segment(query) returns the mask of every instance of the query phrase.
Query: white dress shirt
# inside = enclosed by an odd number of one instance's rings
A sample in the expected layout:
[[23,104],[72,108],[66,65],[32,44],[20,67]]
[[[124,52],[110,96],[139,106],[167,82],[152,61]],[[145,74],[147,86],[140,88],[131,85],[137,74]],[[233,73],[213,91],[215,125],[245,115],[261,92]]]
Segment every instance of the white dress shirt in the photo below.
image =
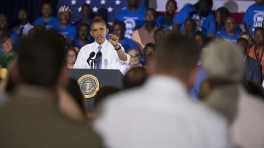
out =
[[190,99],[186,88],[181,81],[165,76],[152,76],[143,86],[130,90],[124,91],[105,99],[105,102],[98,109],[98,116],[93,124],[94,130],[102,136],[105,147],[118,148],[200,148],[230,148],[231,144],[228,133],[227,126],[227,122],[220,116],[205,106]]
[[[92,68],[88,65],[87,60],[88,59],[91,52],[95,52],[95,55],[98,51],[98,46],[102,46],[101,53],[102,51],[102,62],[101,69],[120,69],[121,65],[124,64],[128,64],[129,62],[130,56],[126,54],[127,56],[127,60],[125,61],[120,60],[118,56],[117,52],[112,44],[107,40],[105,40],[105,41],[103,44],[99,45],[96,41],[90,44],[88,44],[82,47],[79,53],[76,61],[73,68],[76,69],[90,69]],[[124,51],[123,47],[119,44],[121,47],[121,49],[119,49]],[[95,59],[95,56],[94,57]]]
[[14,31],[19,35],[21,28],[24,27],[22,34],[22,37],[27,36],[28,36],[28,33],[30,29],[34,28],[34,26],[33,26],[29,23],[25,24],[24,26],[22,25],[15,27]]

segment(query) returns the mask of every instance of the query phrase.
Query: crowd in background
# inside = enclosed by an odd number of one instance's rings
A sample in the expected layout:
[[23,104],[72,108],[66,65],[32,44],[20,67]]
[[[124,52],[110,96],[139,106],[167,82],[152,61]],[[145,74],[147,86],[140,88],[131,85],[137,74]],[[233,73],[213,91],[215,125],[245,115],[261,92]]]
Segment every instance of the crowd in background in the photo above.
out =
[[[52,5],[47,2],[42,4],[42,16],[31,23],[28,20],[28,13],[26,9],[20,9],[18,13],[19,24],[12,29],[8,29],[8,16],[0,13],[0,41],[1,45],[0,66],[0,145],[4,147],[108,147],[119,148],[152,147],[213,148],[264,148],[264,124],[264,91],[262,85],[264,77],[264,14],[264,0],[258,0],[248,8],[243,19],[244,27],[240,26],[225,6],[212,11],[213,0],[198,0],[196,4],[184,6],[176,16],[177,4],[176,0],[168,0],[165,7],[166,11],[165,16],[157,16],[156,9],[139,7],[138,0],[127,0],[129,6],[118,13],[114,22],[109,24],[103,15],[93,13],[89,4],[83,4],[81,10],[82,20],[70,24],[71,10],[69,6],[63,5],[58,10],[57,16],[52,16]],[[95,115],[87,117],[87,110],[85,101],[76,81],[67,75],[67,70],[76,67],[77,58],[82,57],[85,49],[90,44],[106,38],[114,47],[112,35],[116,36],[119,43],[127,56],[128,63],[122,65],[119,69],[124,76],[123,83],[125,88],[119,88],[112,86],[101,87],[94,99],[96,110]],[[93,35],[93,24],[102,23],[107,29],[107,34],[103,37]],[[126,22],[127,18],[134,18],[134,28]]]

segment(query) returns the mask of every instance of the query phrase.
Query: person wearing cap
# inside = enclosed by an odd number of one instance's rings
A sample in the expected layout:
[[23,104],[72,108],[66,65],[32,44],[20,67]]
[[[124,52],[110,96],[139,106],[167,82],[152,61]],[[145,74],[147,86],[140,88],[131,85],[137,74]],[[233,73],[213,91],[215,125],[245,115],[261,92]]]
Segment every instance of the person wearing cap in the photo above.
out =
[[73,25],[72,25],[69,23],[71,16],[72,11],[71,10],[69,7],[69,6],[64,5],[60,7],[58,13],[59,18],[60,22],[60,23],[56,28],[56,30],[66,38],[66,45],[69,45],[73,43],[76,38],[77,34],[77,28]]

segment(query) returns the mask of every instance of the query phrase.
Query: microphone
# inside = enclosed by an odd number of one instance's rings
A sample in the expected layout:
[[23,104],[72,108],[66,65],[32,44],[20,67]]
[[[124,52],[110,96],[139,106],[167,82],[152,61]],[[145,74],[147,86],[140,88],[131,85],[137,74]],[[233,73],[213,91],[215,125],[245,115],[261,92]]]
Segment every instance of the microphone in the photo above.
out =
[[99,59],[102,55],[101,51],[100,53],[99,51],[96,55],[95,60]]
[[90,66],[90,62],[93,57],[95,56],[95,52],[91,52],[88,59],[87,60],[88,65]]

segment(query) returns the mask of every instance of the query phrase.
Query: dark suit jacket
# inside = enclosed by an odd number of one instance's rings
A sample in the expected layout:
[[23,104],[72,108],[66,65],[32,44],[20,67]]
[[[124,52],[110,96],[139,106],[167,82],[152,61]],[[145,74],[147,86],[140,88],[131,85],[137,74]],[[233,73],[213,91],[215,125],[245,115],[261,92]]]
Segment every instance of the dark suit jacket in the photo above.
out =
[[257,83],[262,85],[262,80],[261,67],[260,63],[256,60],[250,57],[251,56],[246,56],[245,63],[246,61],[246,80],[248,81]]
[[100,147],[100,140],[94,132],[86,124],[82,123],[69,119],[59,112],[56,102],[56,94],[42,88],[39,88],[26,85],[19,86],[14,93],[10,95],[10,102],[0,108],[0,148],[13,148],[17,147],[22,148],[96,148]]

